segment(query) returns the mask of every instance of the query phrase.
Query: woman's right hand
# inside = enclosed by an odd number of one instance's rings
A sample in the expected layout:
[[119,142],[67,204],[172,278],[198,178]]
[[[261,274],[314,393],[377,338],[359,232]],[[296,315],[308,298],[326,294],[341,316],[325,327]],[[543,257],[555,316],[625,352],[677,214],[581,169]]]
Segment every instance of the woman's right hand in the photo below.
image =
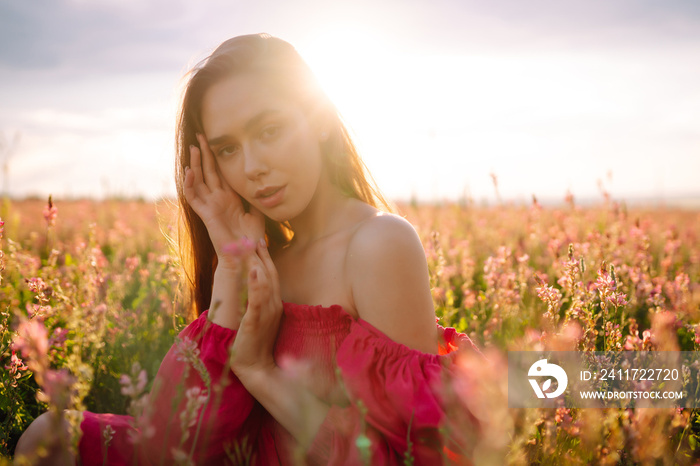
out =
[[246,212],[242,199],[222,177],[218,170],[214,156],[204,136],[197,133],[199,148],[195,146],[190,146],[190,166],[186,168],[184,184],[184,192],[186,200],[205,225],[217,255],[220,266],[236,269],[240,266],[227,254],[223,254],[223,247],[244,236],[257,243],[265,235],[265,226],[263,213],[251,206],[250,212]]

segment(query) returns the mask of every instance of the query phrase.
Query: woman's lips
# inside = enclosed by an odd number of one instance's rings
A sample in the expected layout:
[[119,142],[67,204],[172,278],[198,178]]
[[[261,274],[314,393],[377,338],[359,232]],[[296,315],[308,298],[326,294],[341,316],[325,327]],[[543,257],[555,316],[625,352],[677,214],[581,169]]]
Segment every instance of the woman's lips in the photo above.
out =
[[260,204],[265,207],[270,208],[275,206],[282,202],[284,195],[286,186],[283,186],[269,192],[269,194],[261,195],[263,194],[257,196],[257,199]]

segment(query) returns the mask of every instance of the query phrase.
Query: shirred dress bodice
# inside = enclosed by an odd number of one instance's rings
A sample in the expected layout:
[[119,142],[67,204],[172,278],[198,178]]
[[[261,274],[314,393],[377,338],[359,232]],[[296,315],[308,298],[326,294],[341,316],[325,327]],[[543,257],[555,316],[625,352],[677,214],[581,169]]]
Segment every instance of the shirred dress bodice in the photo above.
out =
[[[466,335],[436,325],[440,354],[427,354],[396,343],[366,321],[354,318],[338,305],[325,307],[285,302],[273,354],[277,364],[327,404],[330,409],[311,446],[300,456],[309,464],[359,464],[362,456],[355,443],[360,434],[369,438],[372,464],[403,464],[404,453],[410,448],[416,464],[441,464],[445,455],[440,429],[446,415],[440,391],[444,371],[449,370],[460,345],[476,349]],[[247,457],[255,464],[298,464],[300,451],[290,434],[250,395],[228,366],[229,350],[237,331],[214,325],[205,312],[181,332],[177,341],[166,355],[153,384],[160,391],[151,394],[151,407],[143,418],[136,419],[125,415],[84,413],[79,451],[83,465],[100,464],[120,465],[172,463],[176,457],[191,453],[195,464],[237,464]],[[190,433],[183,435],[182,420],[192,388],[209,395],[198,414],[202,425],[185,427]],[[115,433],[107,446],[102,434],[108,424]],[[203,364],[194,364],[184,354],[195,355]],[[206,367],[207,377],[202,377],[195,366]]]

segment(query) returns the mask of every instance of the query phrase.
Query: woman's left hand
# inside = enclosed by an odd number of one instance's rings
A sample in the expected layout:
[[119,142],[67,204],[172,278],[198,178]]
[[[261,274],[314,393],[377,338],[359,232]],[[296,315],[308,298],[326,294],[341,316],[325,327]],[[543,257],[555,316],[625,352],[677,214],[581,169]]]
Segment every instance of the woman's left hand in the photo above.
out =
[[283,308],[280,292],[279,281],[276,269],[266,246],[259,242],[256,248],[256,253],[251,255],[248,259],[248,303],[231,350],[231,368],[244,385],[252,378],[264,376],[267,371],[274,369],[276,365],[273,355],[273,351],[279,328]]

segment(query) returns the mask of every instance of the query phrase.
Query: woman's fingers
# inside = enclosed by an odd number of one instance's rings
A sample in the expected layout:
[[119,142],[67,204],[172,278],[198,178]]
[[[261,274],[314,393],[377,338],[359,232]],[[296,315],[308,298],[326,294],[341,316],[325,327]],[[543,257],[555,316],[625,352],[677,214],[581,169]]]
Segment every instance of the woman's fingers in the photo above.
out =
[[203,176],[201,158],[201,150],[192,144],[190,147],[190,165],[189,167],[193,174],[193,185],[195,192],[198,196],[202,196],[210,192],[210,191],[206,184]]
[[248,309],[247,313],[251,313],[252,323],[257,326],[259,325],[265,304],[269,295],[269,283],[265,274],[259,265],[255,265],[249,268],[248,285],[249,290],[248,295]]
[[251,256],[249,260],[249,268],[251,275],[249,275],[249,303],[253,304],[261,315],[268,319],[277,319],[282,309],[282,302],[279,289],[279,281],[276,269],[267,249],[261,242],[257,244],[258,253]]
[[205,184],[211,189],[216,189],[221,188],[221,184],[215,161],[214,156],[209,147],[205,137],[198,132],[196,136],[199,143],[203,176]]
[[191,206],[196,197],[196,193],[194,187],[194,174],[190,167],[185,167],[184,190],[184,194],[187,201]]

